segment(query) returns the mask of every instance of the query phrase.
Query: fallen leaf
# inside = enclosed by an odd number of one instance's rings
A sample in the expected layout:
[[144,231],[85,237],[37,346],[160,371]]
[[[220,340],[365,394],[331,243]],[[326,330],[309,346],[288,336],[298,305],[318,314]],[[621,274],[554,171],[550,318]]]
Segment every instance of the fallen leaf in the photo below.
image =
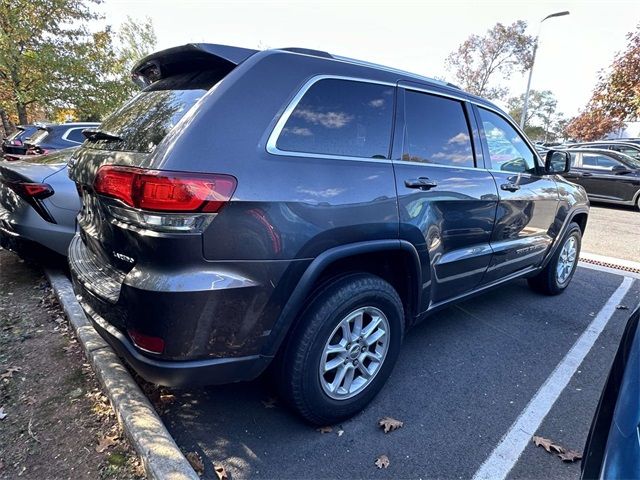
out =
[[384,429],[384,433],[388,433],[399,428],[403,427],[403,422],[390,417],[384,417],[377,422],[379,426]]
[[19,367],[8,367],[6,371],[4,373],[0,375],[0,379],[4,380],[5,379],[9,379],[13,377],[13,373],[18,372],[22,369]]
[[110,447],[116,444],[117,442],[117,436],[106,436],[101,439],[96,447],[96,452],[101,453],[105,451]]
[[383,454],[378,457],[375,462],[376,467],[380,469],[387,469],[390,463],[389,458],[385,455]]
[[556,453],[561,454],[565,452],[565,448],[561,446],[556,444],[551,440],[543,437],[537,436],[533,436],[533,441],[536,446],[542,446],[547,452],[552,453]]
[[7,415],[4,411],[4,407],[0,407],[0,420],[2,420],[7,417]]
[[332,427],[328,426],[324,426],[317,429],[315,430],[323,434],[326,433],[330,433],[333,431]]
[[618,305],[617,304],[616,309],[621,310],[628,310],[629,308],[628,306],[624,305]]
[[277,401],[277,399],[273,397],[271,397],[266,400],[263,400],[262,403],[263,404],[265,408],[275,408]]
[[344,430],[340,429],[337,432],[338,437],[342,436],[344,434]]
[[219,480],[227,480],[228,478],[226,471],[223,465],[218,464],[214,464],[214,469],[217,476]]
[[558,454],[558,458],[559,457],[565,462],[574,462],[578,460],[582,459],[582,453],[573,450],[569,450],[565,452]]
[[189,452],[185,455],[187,459],[198,475],[202,475],[204,472],[204,464],[200,455],[196,452]]

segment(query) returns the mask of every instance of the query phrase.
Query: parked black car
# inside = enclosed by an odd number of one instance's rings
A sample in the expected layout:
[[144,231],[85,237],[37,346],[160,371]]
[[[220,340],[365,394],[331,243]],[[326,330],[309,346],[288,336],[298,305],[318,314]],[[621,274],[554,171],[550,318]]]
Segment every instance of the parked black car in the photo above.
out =
[[[77,146],[83,142],[85,138],[82,131],[88,128],[96,128],[100,123],[92,122],[77,122],[73,123],[42,125],[37,125],[36,131],[25,141],[21,147],[15,148],[12,154],[20,155],[29,154],[45,154],[54,151]],[[5,159],[10,160],[19,158],[9,155],[5,155]]]
[[640,319],[640,307],[638,307],[628,321],[594,416],[584,452],[582,463],[582,480],[601,479],[640,479],[640,330],[638,326]]
[[254,379],[269,365],[285,400],[309,421],[327,425],[360,411],[378,392],[394,367],[406,329],[438,309],[512,279],[528,277],[532,288],[548,294],[560,294],[569,284],[576,265],[589,210],[585,191],[558,175],[570,166],[566,152],[550,152],[542,165],[533,147],[504,112],[489,102],[435,80],[318,51],[295,49],[257,51],[218,45],[193,44],[154,53],[135,66],[133,74],[146,88],[101,124],[70,160],[70,175],[81,192],[83,206],[78,218],[79,232],[69,247],[69,262],[76,293],[96,329],[145,379],[166,385],[211,384]]
[[24,145],[25,141],[37,131],[38,127],[37,125],[18,125],[13,133],[3,140],[2,145],[2,152],[12,154],[22,154],[27,151]]
[[563,175],[567,178],[584,187],[590,199],[596,201],[636,206],[640,209],[640,161],[624,154],[609,150],[591,149],[567,149],[572,158],[571,170]]
[[607,141],[601,141],[577,143],[569,145],[562,148],[583,148],[607,150],[618,152],[632,157],[640,161],[640,145],[631,141],[626,142],[621,140],[609,140]]

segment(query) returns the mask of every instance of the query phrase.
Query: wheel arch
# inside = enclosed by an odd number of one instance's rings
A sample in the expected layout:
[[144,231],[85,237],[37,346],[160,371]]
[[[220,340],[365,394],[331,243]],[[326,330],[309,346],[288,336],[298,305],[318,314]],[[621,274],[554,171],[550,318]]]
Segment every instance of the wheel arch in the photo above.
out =
[[314,259],[302,275],[296,287],[285,304],[272,330],[269,341],[264,347],[262,354],[272,356],[276,354],[287,335],[292,329],[298,317],[315,291],[331,280],[350,273],[361,272],[369,273],[379,276],[390,283],[399,294],[405,309],[405,321],[411,323],[419,311],[422,281],[421,264],[417,250],[410,242],[395,239],[353,243],[332,248],[324,252]]

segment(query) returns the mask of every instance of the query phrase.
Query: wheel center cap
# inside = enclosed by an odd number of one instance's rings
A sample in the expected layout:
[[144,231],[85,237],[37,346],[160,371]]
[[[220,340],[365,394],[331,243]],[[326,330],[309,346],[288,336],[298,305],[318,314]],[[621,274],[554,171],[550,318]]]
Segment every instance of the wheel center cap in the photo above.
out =
[[360,352],[360,346],[356,344],[351,347],[348,354],[350,358],[351,359],[355,359],[359,356]]

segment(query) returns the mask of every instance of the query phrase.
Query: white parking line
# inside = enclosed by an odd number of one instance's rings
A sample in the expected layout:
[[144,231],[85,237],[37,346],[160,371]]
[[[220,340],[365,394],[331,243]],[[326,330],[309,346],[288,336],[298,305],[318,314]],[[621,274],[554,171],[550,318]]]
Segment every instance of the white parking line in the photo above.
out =
[[516,463],[538,428],[554,404],[573,376],[603,330],[634,282],[633,278],[625,277],[620,285],[548,378],[516,420],[488,458],[475,473],[473,479],[478,480],[483,479],[500,480],[505,478]]

